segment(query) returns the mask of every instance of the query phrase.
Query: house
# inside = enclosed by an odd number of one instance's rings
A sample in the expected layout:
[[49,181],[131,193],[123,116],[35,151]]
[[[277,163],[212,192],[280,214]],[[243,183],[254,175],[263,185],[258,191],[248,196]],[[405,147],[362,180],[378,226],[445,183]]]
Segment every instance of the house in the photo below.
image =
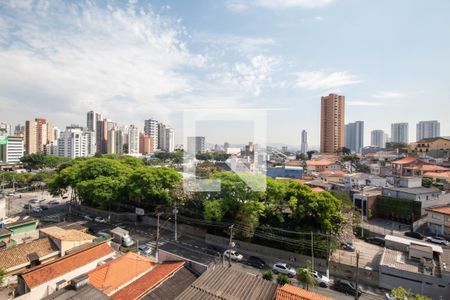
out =
[[429,229],[432,233],[437,234],[443,236],[450,237],[450,205],[434,207],[427,209],[428,213],[427,218],[427,225]]
[[334,298],[327,297],[317,293],[309,291],[306,290],[298,287],[296,287],[290,284],[286,284],[282,286],[277,288],[276,294],[275,296],[275,300],[331,300]]
[[5,249],[0,251],[0,269],[4,270],[7,277],[13,276],[21,273],[34,266],[44,264],[58,258],[59,256],[59,250],[55,244],[48,238],[43,238],[41,239],[34,240],[28,243],[22,243],[11,248]]
[[216,266],[210,268],[206,271],[175,299],[180,300],[216,299],[228,300],[235,299],[258,300],[273,300],[276,292],[277,286],[276,284],[249,273],[244,272],[223,266]]
[[418,154],[425,154],[432,157],[449,157],[450,151],[450,139],[445,137],[435,137],[433,138],[428,138],[417,141],[414,148]]
[[35,239],[37,239],[39,235],[37,229],[38,224],[38,220],[31,218],[27,217],[11,218],[8,223],[3,226],[12,233],[11,238],[18,244],[26,242]]
[[115,252],[107,242],[101,242],[101,243],[86,245],[77,251],[43,265],[38,266],[23,273],[18,277],[18,285],[16,291],[18,295],[22,295],[19,299],[26,300],[41,299],[68,285],[71,280],[96,268],[98,264],[115,256]]
[[325,160],[308,160],[307,162],[306,160],[307,171],[308,173],[315,172],[319,172],[327,170],[341,170],[341,167],[339,163],[335,161]]
[[364,173],[354,173],[350,174],[344,174],[342,177],[342,182],[348,186],[350,188],[358,188],[367,186],[382,187],[386,186],[386,182],[387,182],[386,178]]
[[79,230],[71,229],[65,229],[58,227],[54,226],[40,229],[40,236],[43,237],[48,236],[57,246],[60,250],[62,256],[66,255],[66,252],[74,248],[81,246],[85,244],[92,243],[96,237]]
[[387,235],[385,238],[386,242],[386,246],[381,257],[379,268],[379,286],[388,290],[401,286],[407,289],[410,289],[412,293],[419,293],[430,297],[434,299],[445,299],[450,293],[450,269],[446,267],[450,264],[450,251],[439,246],[427,243],[395,236]]
[[439,172],[441,173],[428,172],[423,175],[424,178],[428,178],[432,179],[434,184],[442,186],[444,190],[450,190],[450,171],[448,172]]
[[109,297],[113,295],[130,284],[143,276],[157,265],[156,262],[148,258],[129,251],[128,253],[106,263],[92,270],[88,274],[90,283]]
[[[113,300],[131,300],[142,299],[143,296],[148,295],[143,299],[162,299],[166,300],[173,299],[191,284],[197,278],[194,274],[184,267],[185,261],[178,261],[176,262],[166,262],[156,265],[148,272],[138,279],[119,291],[110,298]],[[165,285],[165,287],[159,286],[161,285]]]
[[89,284],[88,279],[86,273],[75,278],[71,282],[71,284],[61,289],[42,299],[43,300],[79,300],[83,299],[94,300],[108,300],[109,298],[104,294],[93,286]]
[[392,171],[394,176],[423,176],[424,173],[428,172],[432,172],[437,173],[450,171],[450,169],[423,161],[419,157],[415,157],[409,156],[392,162]]
[[381,189],[377,188],[367,188],[360,191],[361,192],[354,193],[352,199],[353,203],[353,207],[357,208],[361,213],[361,219],[366,220],[373,216],[377,216],[377,199],[380,194],[381,196]]

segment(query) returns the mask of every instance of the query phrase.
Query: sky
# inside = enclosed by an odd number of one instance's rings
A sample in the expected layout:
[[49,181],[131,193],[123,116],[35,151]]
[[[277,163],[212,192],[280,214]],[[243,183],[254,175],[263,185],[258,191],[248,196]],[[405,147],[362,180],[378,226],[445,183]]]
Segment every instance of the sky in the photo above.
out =
[[[62,129],[71,123],[85,125],[87,110],[100,111],[108,118],[121,124],[137,124],[142,130],[144,119],[155,118],[175,127],[176,143],[181,143],[184,111],[199,109],[263,110],[267,112],[267,141],[272,142],[299,146],[301,130],[306,129],[310,146],[320,145],[320,97],[333,92],[346,96],[346,122],[365,121],[365,145],[370,144],[370,131],[374,129],[389,131],[392,122],[409,122],[410,141],[415,140],[415,124],[422,120],[438,120],[441,124],[441,135],[450,135],[450,0],[390,0],[278,0],[80,1],[0,1],[0,121],[17,124],[36,117],[44,117]],[[201,124],[208,143],[247,143],[254,131],[247,121],[242,127],[230,120],[230,125]]]

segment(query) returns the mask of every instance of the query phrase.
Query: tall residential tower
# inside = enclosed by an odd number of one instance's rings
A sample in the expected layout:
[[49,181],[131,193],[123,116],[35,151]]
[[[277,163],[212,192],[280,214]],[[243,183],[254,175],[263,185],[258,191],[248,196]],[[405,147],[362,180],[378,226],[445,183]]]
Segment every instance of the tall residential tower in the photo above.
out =
[[344,132],[345,110],[345,96],[341,96],[336,94],[330,94],[326,96],[321,97],[321,140],[320,149],[322,153],[334,153],[344,146]]
[[416,129],[416,140],[418,141],[422,139],[427,138],[439,137],[440,135],[440,124],[437,120],[434,120],[430,121],[421,121],[417,124]]
[[306,154],[308,150],[307,136],[307,132],[306,130],[302,130],[301,135],[301,153]]

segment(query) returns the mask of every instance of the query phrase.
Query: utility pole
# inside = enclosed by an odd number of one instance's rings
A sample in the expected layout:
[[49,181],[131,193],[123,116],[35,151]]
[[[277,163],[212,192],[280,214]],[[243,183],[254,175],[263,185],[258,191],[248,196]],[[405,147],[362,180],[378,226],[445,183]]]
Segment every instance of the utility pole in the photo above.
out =
[[312,271],[314,271],[314,248],[313,237],[313,233],[311,230],[311,248],[312,264]]
[[356,253],[356,267],[355,286],[355,300],[358,300],[359,297],[358,292],[358,288],[359,272],[359,256],[360,254],[358,250]]
[[156,244],[156,248],[155,246],[156,251],[155,256],[157,264],[159,261],[159,252],[158,254],[159,246],[159,238],[160,222],[160,217],[161,213],[158,213],[156,214],[157,218],[157,227]]
[[234,224],[229,227],[230,231],[229,245],[228,254],[228,267],[231,267],[231,252],[232,246],[233,232]]
[[174,215],[175,229],[174,227],[175,241],[177,241],[178,234],[177,233],[177,217],[178,211],[177,206],[175,201],[175,206],[173,211]]
[[330,243],[331,238],[329,234],[327,236],[327,266],[326,275],[329,279],[329,269],[330,253]]

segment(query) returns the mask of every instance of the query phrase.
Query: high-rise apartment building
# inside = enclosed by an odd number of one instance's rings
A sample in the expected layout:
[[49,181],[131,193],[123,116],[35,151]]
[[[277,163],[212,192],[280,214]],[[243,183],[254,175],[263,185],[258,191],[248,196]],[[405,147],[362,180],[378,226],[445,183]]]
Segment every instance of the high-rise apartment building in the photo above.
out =
[[60,156],[74,158],[81,157],[85,157],[89,156],[88,150],[89,136],[91,133],[88,131],[84,131],[82,127],[76,125],[72,125],[67,127],[65,131],[61,133],[60,137],[58,140],[58,155]]
[[175,134],[174,129],[170,127],[166,127],[165,132],[166,137],[165,139],[166,143],[165,147],[166,146],[164,150],[165,150],[169,152],[174,152],[175,144]]
[[0,136],[11,136],[15,135],[13,133],[12,126],[5,122],[0,122]]
[[139,152],[144,155],[150,154],[153,153],[153,138],[148,135],[144,133],[140,133],[140,143],[139,141],[140,146],[140,150]]
[[97,122],[103,120],[102,114],[99,113],[94,111],[89,111],[87,114],[87,130],[90,131],[94,131],[94,133],[97,129]]
[[301,153],[306,154],[308,151],[307,134],[307,132],[306,130],[302,130],[301,135]]
[[149,119],[144,121],[144,132],[148,135],[153,138],[153,151],[156,151],[158,148],[159,150],[159,123],[157,120],[151,119]]
[[105,154],[107,153],[107,149],[108,127],[108,119],[98,120],[97,123],[95,132],[96,134],[96,146],[97,150],[96,152],[101,154]]
[[408,123],[394,123],[392,124],[391,125],[391,139],[390,141],[394,143],[407,143],[409,142],[408,131]]
[[345,96],[341,96],[336,94],[330,94],[326,96],[321,97],[321,143],[320,148],[322,153],[335,153],[344,146],[344,132],[345,110]]
[[130,125],[128,128],[128,154],[139,154],[139,141],[140,135],[139,137],[139,132],[138,128],[134,125]]
[[418,141],[422,139],[427,138],[439,137],[440,135],[440,124],[437,120],[433,120],[431,121],[420,121],[416,126],[416,140]]
[[205,137],[201,136],[196,136],[194,137],[188,137],[187,140],[187,153],[190,155],[194,155],[200,153],[204,153],[205,151]]
[[27,154],[31,154],[44,151],[46,145],[54,141],[54,129],[52,124],[41,118],[37,118],[33,121],[26,121],[25,128],[25,150]]
[[166,151],[166,125],[163,123],[159,122],[158,125],[158,149],[165,151]]
[[0,162],[13,163],[19,163],[21,158],[24,154],[24,150],[23,137],[20,137],[4,135],[5,136],[0,136]]
[[386,135],[383,130],[374,130],[372,131],[371,132],[371,146],[376,146],[380,148],[385,148],[386,146]]
[[345,127],[345,147],[351,150],[351,151],[359,153],[363,147],[364,145],[364,122],[362,121],[357,121],[355,122],[346,124]]

